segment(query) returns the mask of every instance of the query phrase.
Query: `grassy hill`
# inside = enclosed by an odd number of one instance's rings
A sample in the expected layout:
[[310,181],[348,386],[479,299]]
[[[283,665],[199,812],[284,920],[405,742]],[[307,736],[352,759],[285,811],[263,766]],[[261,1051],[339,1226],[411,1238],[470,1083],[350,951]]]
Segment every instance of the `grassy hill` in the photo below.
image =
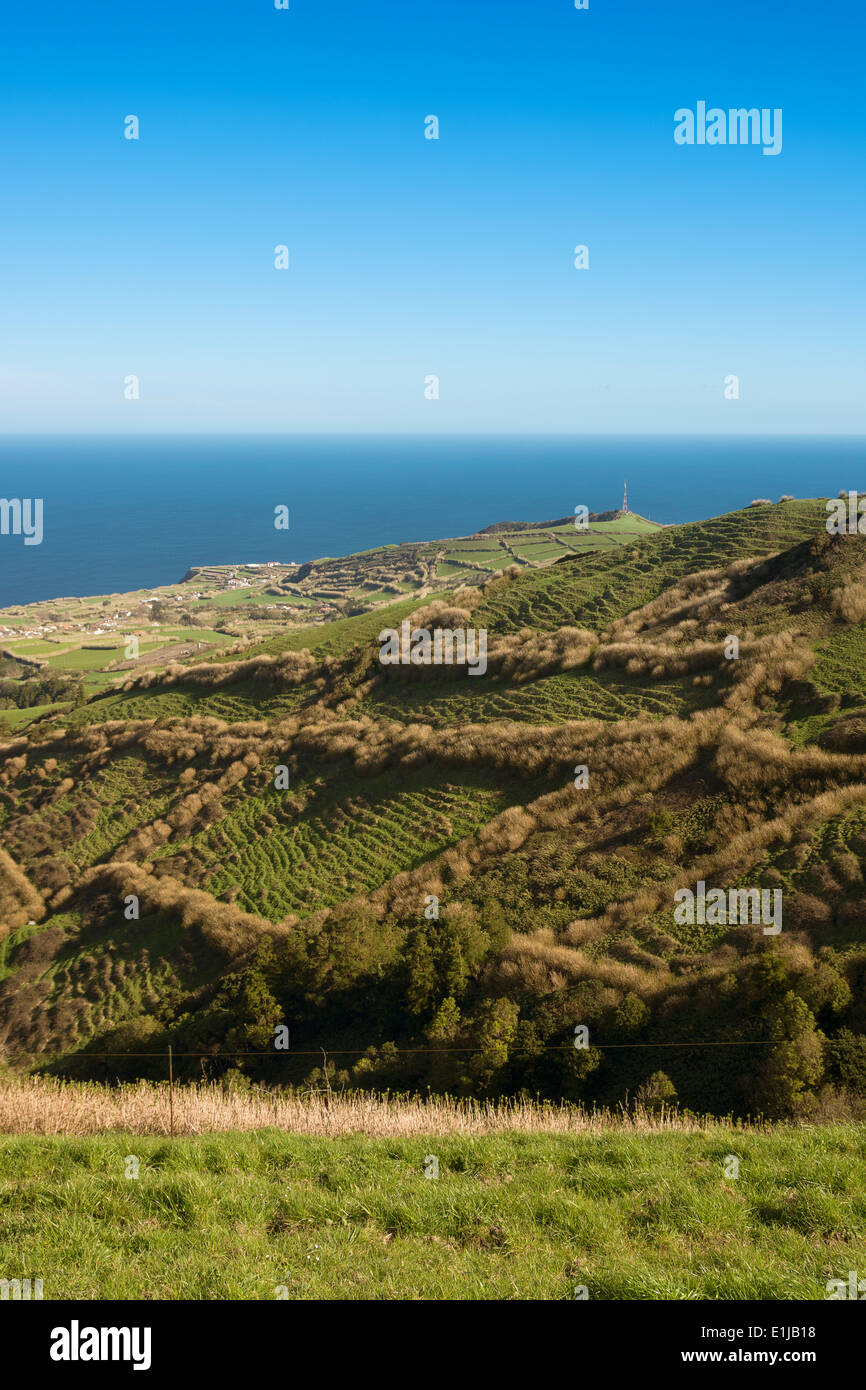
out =
[[[150,1076],[149,1051],[200,1054],[178,1062],[181,1075],[219,1075],[227,1069],[295,1084],[435,1090],[482,1097],[526,1093],[610,1106],[664,1095],[702,1112],[859,1115],[866,1092],[866,917],[861,900],[866,841],[866,541],[826,535],[824,503],[818,500],[761,506],[688,526],[661,528],[627,516],[592,524],[583,550],[561,523],[383,550],[316,565],[279,583],[344,593],[365,583],[376,602],[306,627],[294,622],[215,651],[122,672],[122,687],[49,709],[35,724],[8,732],[0,754],[0,1042],[14,1065],[89,1077]],[[445,666],[381,665],[377,634],[412,614],[413,625],[481,628],[489,634],[486,674]],[[766,936],[760,924],[678,921],[675,893],[702,880],[713,888],[782,891],[783,931]],[[270,1056],[278,1024],[291,1027],[292,1052]],[[589,1028],[589,1047],[574,1048],[577,1026]]]

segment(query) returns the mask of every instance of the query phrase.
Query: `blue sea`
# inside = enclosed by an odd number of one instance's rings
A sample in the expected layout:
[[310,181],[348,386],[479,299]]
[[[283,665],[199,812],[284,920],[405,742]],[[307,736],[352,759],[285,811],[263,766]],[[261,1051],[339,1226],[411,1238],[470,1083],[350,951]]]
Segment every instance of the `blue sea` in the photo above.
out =
[[[757,497],[835,495],[840,489],[866,487],[866,439],[859,437],[416,436],[257,436],[0,437],[0,497],[44,499],[42,544],[25,546],[23,536],[0,535],[0,606],[61,596],[110,593],[177,582],[191,565],[277,560],[298,562],[371,548],[382,543],[465,535],[502,520],[541,521],[572,514],[579,503],[598,511],[621,506],[625,478],[631,509],[662,523],[691,521],[742,507]],[[290,529],[274,529],[274,508],[289,507]]]

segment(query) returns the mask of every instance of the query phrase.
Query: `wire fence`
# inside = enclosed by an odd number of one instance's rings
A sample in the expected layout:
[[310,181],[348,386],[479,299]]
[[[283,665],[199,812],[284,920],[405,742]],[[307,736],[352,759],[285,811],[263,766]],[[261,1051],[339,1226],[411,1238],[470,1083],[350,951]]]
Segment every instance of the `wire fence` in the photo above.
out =
[[[328,1068],[329,1058],[351,1056],[361,1058],[366,1054],[363,1048],[319,1047],[315,1049],[278,1048],[253,1050],[212,1050],[176,1051],[170,1043],[165,1050],[113,1052],[109,1051],[87,1051],[78,1055],[80,1060],[141,1059],[165,1059],[168,1078],[169,1120],[170,1138],[175,1138],[175,1084],[174,1065],[177,1060],[199,1058],[214,1062],[242,1058],[321,1058],[324,1063],[324,1074],[329,1094]],[[716,1048],[777,1046],[783,1039],[761,1039],[646,1042],[592,1042],[592,1048],[599,1050],[644,1050],[678,1048]],[[431,1046],[403,1048],[389,1047],[388,1057],[434,1055],[478,1054],[480,1047]],[[587,1050],[588,1044],[565,1043],[540,1045],[532,1048],[510,1048],[509,1060],[551,1053]],[[33,1062],[32,1056],[6,1054],[6,1061]]]

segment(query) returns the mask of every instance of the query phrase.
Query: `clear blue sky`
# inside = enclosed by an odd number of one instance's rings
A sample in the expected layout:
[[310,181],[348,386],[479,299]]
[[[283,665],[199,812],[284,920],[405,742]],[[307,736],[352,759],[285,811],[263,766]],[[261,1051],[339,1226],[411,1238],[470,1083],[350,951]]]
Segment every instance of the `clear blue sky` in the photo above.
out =
[[[865,427],[866,107],[862,94],[866,21],[856,0],[731,0],[721,7],[694,0],[592,0],[586,12],[563,0],[300,0],[282,13],[268,0],[160,0],[138,4],[14,5],[4,17],[0,72],[0,431],[527,431],[862,433]],[[674,110],[697,104],[783,108],[783,153],[771,158],[752,147],[682,148],[673,143]],[[134,113],[142,122],[139,142],[123,139],[123,118]],[[589,272],[572,268],[574,244],[590,246]],[[123,400],[123,379],[140,376],[141,400]],[[276,244],[290,246],[291,269],[272,268]],[[727,374],[740,376],[740,400],[723,400]],[[440,376],[440,400],[424,400],[423,380]],[[426,115],[439,116],[440,140],[424,140]]]

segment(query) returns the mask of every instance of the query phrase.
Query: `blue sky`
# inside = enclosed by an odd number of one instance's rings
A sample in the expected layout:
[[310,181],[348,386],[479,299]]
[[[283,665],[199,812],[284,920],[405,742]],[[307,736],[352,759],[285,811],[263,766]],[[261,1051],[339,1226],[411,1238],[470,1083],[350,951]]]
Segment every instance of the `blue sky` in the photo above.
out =
[[[861,97],[865,21],[855,3],[743,0],[708,7],[695,0],[594,0],[581,12],[568,0],[293,0],[287,13],[265,0],[112,4],[18,6],[5,17],[0,69],[0,424],[2,432],[401,431],[861,433],[866,425],[863,226],[866,221],[866,106]],[[775,158],[754,147],[677,147],[673,112],[701,100],[711,105],[783,108],[783,151]],[[590,270],[575,271],[571,251],[578,242],[590,246]],[[289,245],[291,269],[274,270],[274,246]],[[126,115],[140,117],[140,141],[122,138]],[[424,140],[424,117],[439,116],[440,140]],[[128,374],[140,377],[141,400],[123,399]],[[724,400],[726,375],[740,377],[740,400]],[[424,399],[426,375],[440,376],[440,399]]]

